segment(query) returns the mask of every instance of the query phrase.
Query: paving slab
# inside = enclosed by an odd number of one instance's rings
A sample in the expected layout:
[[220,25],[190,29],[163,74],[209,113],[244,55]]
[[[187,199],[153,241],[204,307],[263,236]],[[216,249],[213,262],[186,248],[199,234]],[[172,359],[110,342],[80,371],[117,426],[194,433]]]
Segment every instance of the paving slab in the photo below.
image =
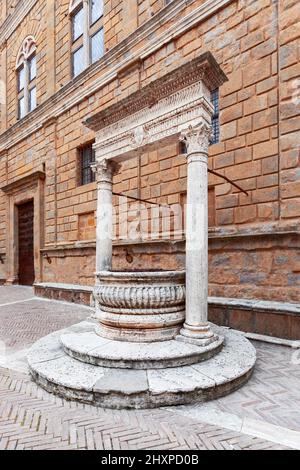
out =
[[[0,421],[0,449],[7,449],[89,449],[169,449],[176,450],[183,449],[266,450],[278,450],[298,447],[297,441],[300,430],[300,358],[291,348],[253,341],[257,354],[257,361],[254,373],[246,385],[227,396],[205,403],[147,410],[111,410],[61,399],[45,391],[32,382],[27,374],[15,372],[16,363],[22,364],[28,347],[41,337],[86,319],[92,312],[80,306],[53,301],[30,300],[31,292],[27,291],[26,308],[22,311],[17,304],[0,308],[0,340],[5,338],[8,352],[4,369],[0,367],[0,388],[1,398]],[[17,285],[10,289],[0,286],[0,304],[23,301]],[[27,442],[21,443],[22,435]],[[24,424],[24,416],[32,418],[26,420]],[[20,444],[16,439],[17,434],[20,439]]]

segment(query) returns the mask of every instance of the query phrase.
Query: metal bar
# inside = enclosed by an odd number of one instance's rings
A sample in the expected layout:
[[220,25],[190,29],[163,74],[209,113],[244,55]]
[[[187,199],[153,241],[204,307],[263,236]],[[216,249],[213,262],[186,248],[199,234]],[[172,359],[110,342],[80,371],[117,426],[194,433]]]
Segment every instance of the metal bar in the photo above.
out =
[[214,174],[214,175],[219,177],[225,180],[238,189],[246,195],[249,196],[249,193],[237,184],[231,180],[227,177],[216,172],[210,169],[208,169],[209,173]]
[[[163,207],[170,208],[170,205],[165,204],[161,204],[148,200],[126,195],[121,193],[113,192],[113,195],[121,197],[125,197],[135,201],[142,202],[153,205]],[[241,187],[236,183],[231,180],[227,177],[213,170],[209,169],[208,168],[208,172],[227,181],[228,182],[249,197],[249,193]]]
[[143,202],[157,206],[166,207],[166,208],[170,208],[170,205],[164,204],[155,203],[155,202],[138,198],[131,196],[130,196],[120,193],[113,192],[112,194],[116,196],[125,197],[139,202]]

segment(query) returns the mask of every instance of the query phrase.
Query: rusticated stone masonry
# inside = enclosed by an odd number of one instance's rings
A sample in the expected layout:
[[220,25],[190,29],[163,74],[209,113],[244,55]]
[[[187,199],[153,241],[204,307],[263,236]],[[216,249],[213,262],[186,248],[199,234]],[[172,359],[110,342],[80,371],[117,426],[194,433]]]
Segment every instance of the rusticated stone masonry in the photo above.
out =
[[[300,302],[299,220],[300,216],[299,95],[299,67],[300,5],[296,0],[234,0],[215,2],[173,0],[166,6],[162,0],[154,2],[136,1],[129,15],[122,0],[104,2],[105,56],[72,82],[70,68],[70,19],[68,15],[69,1],[30,0],[30,12],[24,2],[1,1],[0,50],[1,131],[0,138],[0,187],[5,186],[37,171],[45,171],[44,203],[39,228],[42,252],[35,257],[36,272],[42,272],[38,280],[90,285],[94,283],[95,259],[95,236],[84,225],[96,212],[96,182],[81,187],[78,182],[80,169],[78,148],[95,140],[94,132],[87,129],[83,122],[98,111],[111,105],[206,51],[212,52],[230,80],[220,88],[220,142],[210,147],[208,166],[235,181],[248,192],[248,197],[217,176],[209,175],[209,186],[214,189],[214,201],[210,204],[209,267],[210,293],[215,295]],[[183,204],[186,191],[186,157],[178,146],[173,145],[150,151],[122,164],[122,168],[112,181],[114,191],[164,204]],[[183,250],[175,244],[166,249],[160,234],[157,241],[124,246],[125,239],[114,243],[113,265],[121,269],[137,266],[157,268],[163,264],[170,270],[181,268],[185,263]],[[37,109],[21,121],[17,121],[17,110],[15,64],[18,51],[24,38],[33,34],[37,43]],[[7,217],[7,196],[0,192],[0,254],[5,264],[0,263],[0,279],[9,279],[15,261],[8,251],[7,242],[11,235]],[[132,201],[128,207],[137,210]]]

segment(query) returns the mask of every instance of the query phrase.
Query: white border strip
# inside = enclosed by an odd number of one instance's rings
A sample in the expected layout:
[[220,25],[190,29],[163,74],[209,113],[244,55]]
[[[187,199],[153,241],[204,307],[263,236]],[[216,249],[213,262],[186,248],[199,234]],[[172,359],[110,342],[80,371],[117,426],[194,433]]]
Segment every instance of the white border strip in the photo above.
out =
[[31,298],[17,301],[1,304],[0,303],[0,308],[3,307],[17,304],[22,303],[29,302],[37,299],[35,298],[37,297],[33,297]]
[[241,417],[232,413],[223,412],[214,405],[208,403],[199,407],[173,408],[167,410],[170,412],[188,417],[200,422],[241,433],[242,434],[258,438],[296,450],[300,450],[300,432],[288,428],[275,425],[268,422],[253,419],[245,417]]

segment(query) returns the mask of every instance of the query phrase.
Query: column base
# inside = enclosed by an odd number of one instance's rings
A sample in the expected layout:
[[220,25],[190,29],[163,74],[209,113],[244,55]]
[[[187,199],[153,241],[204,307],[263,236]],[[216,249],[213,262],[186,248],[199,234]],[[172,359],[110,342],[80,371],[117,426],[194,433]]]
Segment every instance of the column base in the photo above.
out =
[[185,323],[183,328],[180,330],[180,334],[176,338],[177,341],[185,342],[188,343],[204,347],[209,345],[215,342],[220,342],[221,338],[212,331],[210,325],[196,326],[198,327],[191,326]]
[[19,283],[19,282],[18,278],[8,278],[5,283],[6,286],[11,286],[20,284]]

